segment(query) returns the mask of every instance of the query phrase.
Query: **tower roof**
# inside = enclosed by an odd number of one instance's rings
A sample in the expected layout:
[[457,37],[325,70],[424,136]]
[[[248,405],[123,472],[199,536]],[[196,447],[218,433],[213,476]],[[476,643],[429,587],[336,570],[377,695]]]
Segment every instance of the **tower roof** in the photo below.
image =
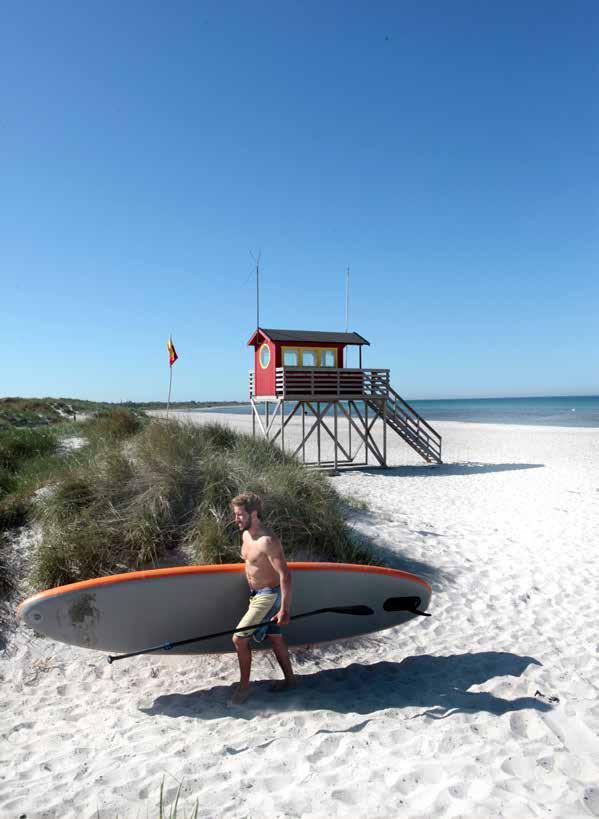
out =
[[258,328],[254,333],[248,342],[248,346],[255,346],[261,343],[265,337],[271,341],[307,342],[308,343],[339,343],[349,345],[369,346],[369,342],[357,333],[296,330]]

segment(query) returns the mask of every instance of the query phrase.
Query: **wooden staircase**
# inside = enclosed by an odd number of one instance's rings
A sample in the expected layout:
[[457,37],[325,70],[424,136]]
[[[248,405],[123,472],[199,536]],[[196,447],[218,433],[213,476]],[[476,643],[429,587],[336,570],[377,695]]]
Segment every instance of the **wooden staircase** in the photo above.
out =
[[366,402],[376,412],[381,412],[381,399],[384,403],[384,417],[387,424],[427,462],[441,464],[441,437],[389,384],[385,386],[375,387],[372,396],[364,395]]

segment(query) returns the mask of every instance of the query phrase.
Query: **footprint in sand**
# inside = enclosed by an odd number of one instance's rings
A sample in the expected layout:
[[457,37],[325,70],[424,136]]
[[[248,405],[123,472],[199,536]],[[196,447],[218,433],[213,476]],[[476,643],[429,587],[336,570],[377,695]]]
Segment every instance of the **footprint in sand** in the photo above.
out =
[[356,792],[346,789],[336,789],[331,792],[331,798],[345,805],[351,806],[356,804],[359,796]]

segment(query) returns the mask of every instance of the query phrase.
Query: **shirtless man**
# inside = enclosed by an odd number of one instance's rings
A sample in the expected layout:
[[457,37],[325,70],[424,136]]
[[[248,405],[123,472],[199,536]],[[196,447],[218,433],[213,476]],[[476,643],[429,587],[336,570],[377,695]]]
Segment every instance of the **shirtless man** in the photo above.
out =
[[[240,682],[231,702],[240,705],[250,694],[249,684],[251,667],[251,639],[261,642],[266,635],[284,675],[284,680],[274,685],[270,690],[281,691],[295,686],[295,679],[286,644],[279,628],[289,622],[291,599],[291,574],[287,565],[280,540],[260,520],[262,510],[260,497],[249,492],[235,497],[231,503],[235,523],[242,533],[241,557],[245,562],[246,577],[250,588],[249,608],[236,628],[248,627],[232,637],[237,652],[240,670]],[[275,618],[276,623],[256,629],[255,624]]]

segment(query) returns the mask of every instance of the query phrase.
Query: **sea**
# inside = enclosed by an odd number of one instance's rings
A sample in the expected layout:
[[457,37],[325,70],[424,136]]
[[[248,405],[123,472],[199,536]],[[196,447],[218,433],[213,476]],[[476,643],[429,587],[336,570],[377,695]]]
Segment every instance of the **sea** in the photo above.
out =
[[[443,420],[477,423],[539,425],[571,427],[599,427],[599,396],[557,396],[552,397],[483,398],[455,399],[417,400],[404,399],[427,421]],[[220,412],[228,414],[251,414],[250,404],[217,408],[192,410],[196,412]],[[292,408],[294,404],[290,403],[286,410]]]

